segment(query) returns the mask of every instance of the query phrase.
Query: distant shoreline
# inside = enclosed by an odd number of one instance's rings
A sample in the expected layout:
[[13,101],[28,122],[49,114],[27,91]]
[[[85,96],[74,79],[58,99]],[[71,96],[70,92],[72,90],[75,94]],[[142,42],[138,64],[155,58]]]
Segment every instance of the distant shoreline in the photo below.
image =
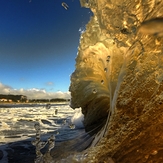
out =
[[59,101],[57,102],[42,102],[40,103],[36,102],[30,103],[32,102],[26,103],[21,102],[23,103],[20,102],[19,103],[17,102],[8,102],[0,103],[0,108],[5,108],[3,107],[8,108],[15,105],[26,107],[30,106],[28,107],[30,107],[42,105],[51,104],[70,104],[70,101]]

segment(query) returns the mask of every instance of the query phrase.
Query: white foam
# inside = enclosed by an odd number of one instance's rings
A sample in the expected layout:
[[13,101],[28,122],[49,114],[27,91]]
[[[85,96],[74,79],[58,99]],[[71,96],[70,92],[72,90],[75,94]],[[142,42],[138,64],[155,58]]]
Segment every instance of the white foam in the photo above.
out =
[[[56,124],[55,122],[61,119],[70,119],[74,114],[74,110],[68,105],[52,105],[51,109],[48,109],[48,110],[44,107],[41,106],[17,107],[17,104],[15,107],[7,108],[0,108],[0,142],[4,142],[6,143],[10,142],[23,140],[28,139],[32,136],[29,135],[35,135],[34,123],[39,122],[41,126],[41,129],[42,133],[46,133],[54,131],[62,127],[62,125],[60,124]],[[57,109],[59,114],[55,114],[55,109]],[[43,123],[42,120],[46,120],[47,122]],[[14,136],[12,137],[10,139],[10,136]]]
[[74,127],[79,129],[84,128],[83,119],[84,121],[84,116],[81,111],[81,108],[77,108],[76,110],[75,108],[75,113],[71,119],[71,123],[75,125],[76,126]]

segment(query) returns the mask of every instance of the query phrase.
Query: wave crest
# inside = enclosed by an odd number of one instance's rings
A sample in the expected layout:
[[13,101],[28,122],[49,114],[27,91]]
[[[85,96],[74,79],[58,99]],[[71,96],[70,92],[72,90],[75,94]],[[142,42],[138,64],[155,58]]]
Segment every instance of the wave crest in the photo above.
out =
[[[71,108],[81,107],[84,115],[84,124],[86,128],[86,131],[90,131],[96,126],[101,124],[101,128],[95,132],[101,131],[96,136],[93,144],[96,144],[101,138],[101,143],[97,149],[97,146],[93,153],[95,157],[96,152],[103,151],[98,155],[104,156],[111,155],[121,162],[133,162],[134,159],[139,160],[136,157],[131,161],[130,149],[126,147],[127,143],[135,151],[140,148],[143,143],[144,137],[139,137],[140,145],[136,146],[133,141],[138,138],[138,133],[141,132],[148,135],[153,133],[151,131],[146,129],[145,126],[153,126],[153,120],[159,124],[160,124],[160,120],[156,118],[162,113],[160,108],[163,100],[162,90],[163,72],[163,51],[162,47],[163,43],[163,37],[159,37],[156,35],[149,35],[137,32],[137,30],[144,21],[157,17],[163,17],[162,11],[163,3],[162,1],[152,1],[148,0],[142,1],[130,1],[132,0],[118,1],[91,1],[81,0],[82,7],[90,7],[94,15],[86,27],[86,31],[81,36],[79,48],[76,60],[76,68],[71,77],[71,83],[70,87],[71,97]],[[149,141],[145,143],[146,148],[151,148],[147,144],[152,142],[149,137]],[[99,160],[101,156],[97,156]],[[140,128],[144,126],[143,130]],[[103,149],[105,146],[105,152]],[[132,135],[134,132],[135,136]]]

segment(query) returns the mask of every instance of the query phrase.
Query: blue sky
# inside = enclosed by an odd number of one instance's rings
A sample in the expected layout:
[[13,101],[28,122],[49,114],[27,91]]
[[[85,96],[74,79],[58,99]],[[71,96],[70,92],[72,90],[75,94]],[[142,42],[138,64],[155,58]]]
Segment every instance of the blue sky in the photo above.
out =
[[19,90],[42,90],[53,93],[58,91],[67,92],[70,84],[70,76],[75,68],[75,56],[76,58],[80,34],[79,29],[84,27],[90,19],[91,13],[89,9],[81,8],[79,0],[66,0],[64,1],[69,7],[68,11],[61,5],[63,1],[59,0],[1,0],[0,5],[0,79],[1,88],[0,93],[5,93],[2,88],[8,88],[15,90],[19,93]]

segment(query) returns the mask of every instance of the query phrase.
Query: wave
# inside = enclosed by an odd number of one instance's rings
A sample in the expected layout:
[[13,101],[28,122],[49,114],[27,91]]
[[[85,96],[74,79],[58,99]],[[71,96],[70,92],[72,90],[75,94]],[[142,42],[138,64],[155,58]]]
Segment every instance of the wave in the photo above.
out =
[[75,109],[75,112],[72,118],[71,119],[71,123],[75,125],[75,128],[81,129],[84,128],[83,122],[84,118],[84,116],[81,111],[81,108],[77,109]]
[[[82,7],[90,8],[94,14],[87,25],[85,31],[81,35],[80,42],[76,59],[76,68],[71,77],[71,83],[70,87],[71,97],[71,108],[77,108],[81,107],[84,115],[84,125],[87,132],[102,124],[100,128],[95,132],[96,134],[92,144],[92,149],[88,150],[90,161],[94,158],[94,162],[106,160],[107,156],[113,157],[116,161],[123,162],[135,162],[144,158],[148,154],[148,161],[155,159],[150,155],[153,148],[161,153],[162,149],[157,145],[152,142],[154,136],[155,127],[160,128],[161,119],[160,114],[162,115],[161,106],[163,98],[162,92],[163,70],[163,38],[158,35],[136,32],[143,22],[158,17],[163,17],[162,11],[163,3],[161,0],[147,0],[141,1],[121,0],[116,1],[80,0]],[[142,144],[145,149],[146,147],[146,152],[139,153]],[[157,22],[152,26],[151,30],[157,26]],[[153,127],[153,131],[150,131],[148,127]],[[135,144],[135,140],[139,141],[139,145]],[[147,141],[143,142],[147,136],[149,136]],[[162,141],[160,138],[157,143]],[[144,136],[140,135],[141,132]]]

